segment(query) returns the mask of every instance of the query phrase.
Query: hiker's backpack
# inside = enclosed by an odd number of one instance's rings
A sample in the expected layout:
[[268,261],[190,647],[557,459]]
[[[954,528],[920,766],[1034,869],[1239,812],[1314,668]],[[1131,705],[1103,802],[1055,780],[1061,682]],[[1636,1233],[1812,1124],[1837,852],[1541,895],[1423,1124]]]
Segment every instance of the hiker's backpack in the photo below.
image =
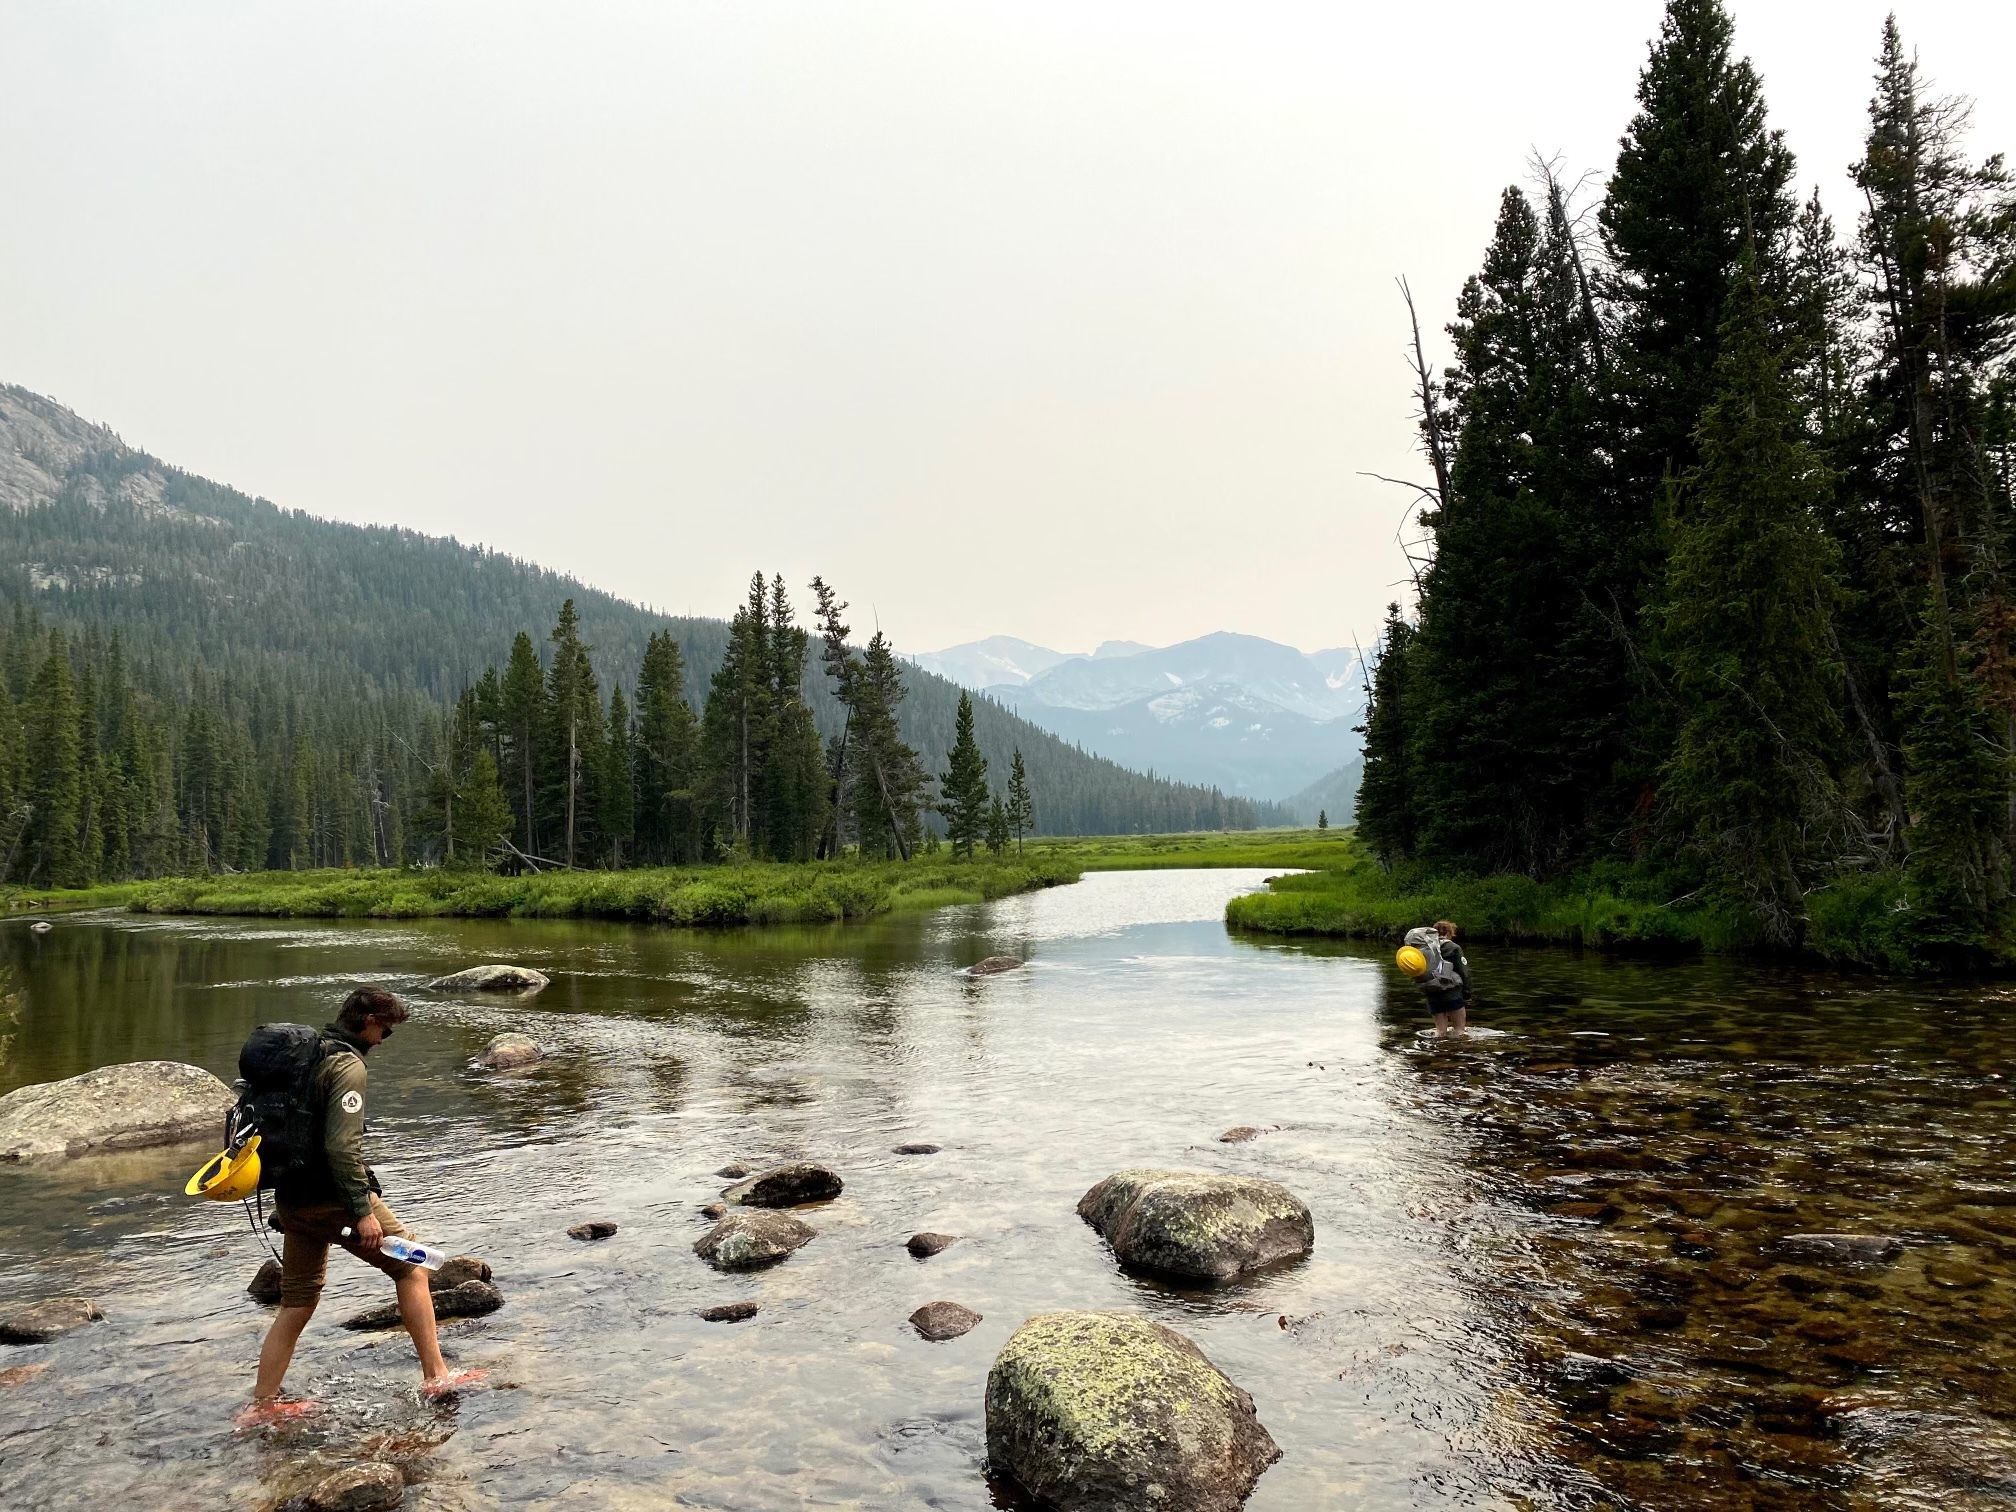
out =
[[260,1188],[272,1189],[288,1174],[309,1167],[320,1158],[322,1110],[315,1105],[313,1085],[316,1071],[332,1048],[322,1032],[301,1024],[281,1023],[256,1026],[243,1045],[238,1062],[237,1101],[228,1118],[227,1145],[234,1148],[253,1133],[259,1134]]
[[1412,928],[1407,932],[1403,943],[1421,951],[1428,964],[1427,971],[1418,984],[1425,992],[1442,992],[1460,990],[1461,980],[1455,968],[1444,956],[1442,938],[1437,930],[1431,926]]

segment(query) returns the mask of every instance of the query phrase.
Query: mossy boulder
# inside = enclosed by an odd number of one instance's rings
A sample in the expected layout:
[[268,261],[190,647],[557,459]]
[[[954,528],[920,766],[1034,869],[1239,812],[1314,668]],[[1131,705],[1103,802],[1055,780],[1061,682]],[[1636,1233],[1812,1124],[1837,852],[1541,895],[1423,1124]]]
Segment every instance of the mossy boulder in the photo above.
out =
[[1070,1311],[1035,1315],[1016,1330],[990,1369],[984,1403],[989,1466],[1045,1507],[1072,1512],[1237,1512],[1280,1451],[1258,1419],[1250,1396],[1229,1381],[1191,1341],[1163,1325],[1117,1312]]
[[1306,1205],[1279,1183],[1259,1178],[1176,1171],[1134,1169],[1118,1172],[1093,1186],[1078,1203],[1077,1213],[1105,1238],[1123,1265],[1179,1279],[1217,1281],[1266,1265],[1307,1255],[1313,1249],[1313,1221]]

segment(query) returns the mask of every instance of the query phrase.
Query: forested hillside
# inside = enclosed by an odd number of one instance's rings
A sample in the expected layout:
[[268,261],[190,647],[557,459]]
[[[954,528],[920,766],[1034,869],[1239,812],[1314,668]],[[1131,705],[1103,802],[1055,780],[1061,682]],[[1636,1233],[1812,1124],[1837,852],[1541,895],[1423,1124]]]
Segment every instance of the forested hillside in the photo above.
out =
[[[440,767],[456,698],[494,666],[501,677],[523,632],[550,671],[555,621],[569,598],[604,720],[615,689],[632,708],[651,638],[662,633],[679,651],[683,700],[697,720],[730,646],[728,622],[659,615],[504,555],[398,529],[339,524],[280,508],[167,466],[48,400],[14,387],[0,389],[0,867],[10,877],[49,881],[52,854],[78,878],[144,875],[195,868],[394,862],[437,855],[444,839],[429,816],[430,770]],[[1039,834],[1238,827],[1274,820],[1273,810],[1135,773],[1087,755],[980,699],[974,731],[994,784],[1005,784],[1015,751],[1024,756]],[[936,775],[951,749],[960,689],[914,668],[893,711],[898,731]],[[831,681],[808,646],[801,689],[820,737],[831,738],[845,722]],[[50,823],[76,829],[74,848],[48,832]]]
[[1600,886],[1644,885],[1648,897],[1723,906],[1769,944],[1799,946],[1824,906],[1835,936],[1859,929],[1866,958],[1962,961],[2009,955],[2016,830],[2016,644],[2016,192],[2001,159],[1970,156],[1965,104],[1933,94],[1893,19],[1879,37],[1863,155],[1850,169],[1858,222],[1845,235],[1806,190],[1720,0],[1672,0],[1639,81],[1637,110],[1594,216],[1580,215],[1552,170],[1505,190],[1482,267],[1457,296],[1448,373],[1417,372],[1428,480],[1418,617],[1393,608],[1375,681],[1358,815],[1361,833],[1389,864],[1558,878],[1611,866]]

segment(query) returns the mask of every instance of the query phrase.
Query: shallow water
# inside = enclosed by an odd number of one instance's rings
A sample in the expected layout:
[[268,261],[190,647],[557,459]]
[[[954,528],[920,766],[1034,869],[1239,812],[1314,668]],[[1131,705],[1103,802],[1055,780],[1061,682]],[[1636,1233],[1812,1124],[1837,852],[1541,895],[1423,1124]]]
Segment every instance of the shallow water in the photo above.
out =
[[[408,988],[439,972],[495,958],[537,964],[556,980],[529,1003],[429,998],[372,1062],[372,1155],[393,1206],[419,1236],[491,1260],[508,1305],[488,1318],[443,1325],[450,1358],[487,1369],[499,1388],[423,1409],[405,1336],[349,1334],[335,1322],[389,1293],[381,1277],[340,1255],[289,1382],[327,1405],[310,1424],[260,1436],[230,1432],[267,1316],[242,1290],[264,1252],[237,1210],[189,1203],[178,1188],[202,1151],[0,1171],[0,1301],[78,1291],[101,1301],[107,1320],[44,1346],[0,1350],[0,1367],[48,1365],[0,1391],[0,1505],[270,1506],[321,1465],[364,1457],[403,1465],[412,1507],[991,1507],[980,1406],[987,1364],[1023,1317],[1048,1307],[1126,1307],[1180,1328],[1251,1395],[1285,1457],[1262,1478],[1251,1507],[2006,1507],[2016,1496],[2008,1358],[2016,1316],[2016,1166],[1998,990],[1957,994],[1715,965],[1623,965],[1559,953],[1474,950],[1486,1033],[1439,1047],[1383,952],[1230,938],[1222,905],[1261,872],[1098,874],[1069,889],[860,927],[707,934],[574,922],[337,923],[69,918],[41,940],[5,925],[0,950],[19,995],[0,1090],[119,1061],[172,1055],[228,1075],[244,1031],[263,1019],[321,1020],[358,979]],[[1110,1170],[1144,1163],[1272,1175],[1310,1202],[1319,1242],[1308,1262],[1206,1292],[1126,1276],[1072,1208]],[[819,1238],[773,1271],[719,1277],[690,1253],[722,1164],[808,1157],[836,1167],[847,1191],[807,1216]],[[1777,1246],[1786,1233],[1845,1229],[1898,1235],[1904,1258],[1870,1270],[1793,1262]],[[504,1028],[533,1033],[553,1058],[507,1076],[469,1072],[467,1058]],[[927,1345],[903,1320],[941,1297],[985,1315],[964,1339]],[[744,1297],[762,1305],[754,1322],[704,1324],[694,1309]],[[976,980],[958,968],[996,952],[1025,957],[1025,970]],[[901,1246],[923,1228],[963,1237],[924,1263]],[[587,1217],[617,1220],[615,1239],[581,1245],[564,1229]],[[1214,1137],[1236,1123],[1273,1131],[1239,1146]],[[912,1139],[944,1146],[931,1157],[891,1153]]]

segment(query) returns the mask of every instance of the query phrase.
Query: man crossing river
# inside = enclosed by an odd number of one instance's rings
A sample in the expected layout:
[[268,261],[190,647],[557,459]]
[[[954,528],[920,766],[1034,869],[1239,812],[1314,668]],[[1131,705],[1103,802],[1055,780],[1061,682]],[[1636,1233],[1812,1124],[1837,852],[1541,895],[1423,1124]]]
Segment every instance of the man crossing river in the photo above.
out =
[[328,1251],[333,1243],[390,1276],[395,1285],[400,1316],[413,1341],[423,1374],[422,1395],[439,1398],[477,1380],[481,1371],[450,1372],[440,1350],[427,1272],[382,1252],[383,1239],[408,1234],[379,1195],[378,1182],[363,1157],[366,1056],[410,1016],[406,1005],[392,992],[366,986],[352,992],[321,1036],[320,1055],[298,1096],[307,1103],[308,1127],[317,1132],[276,1184],[273,1226],[284,1235],[280,1305],[262,1345],[252,1402],[238,1420],[248,1426],[301,1414],[309,1404],[283,1399],[280,1390],[302,1332],[315,1311],[325,1282]]

